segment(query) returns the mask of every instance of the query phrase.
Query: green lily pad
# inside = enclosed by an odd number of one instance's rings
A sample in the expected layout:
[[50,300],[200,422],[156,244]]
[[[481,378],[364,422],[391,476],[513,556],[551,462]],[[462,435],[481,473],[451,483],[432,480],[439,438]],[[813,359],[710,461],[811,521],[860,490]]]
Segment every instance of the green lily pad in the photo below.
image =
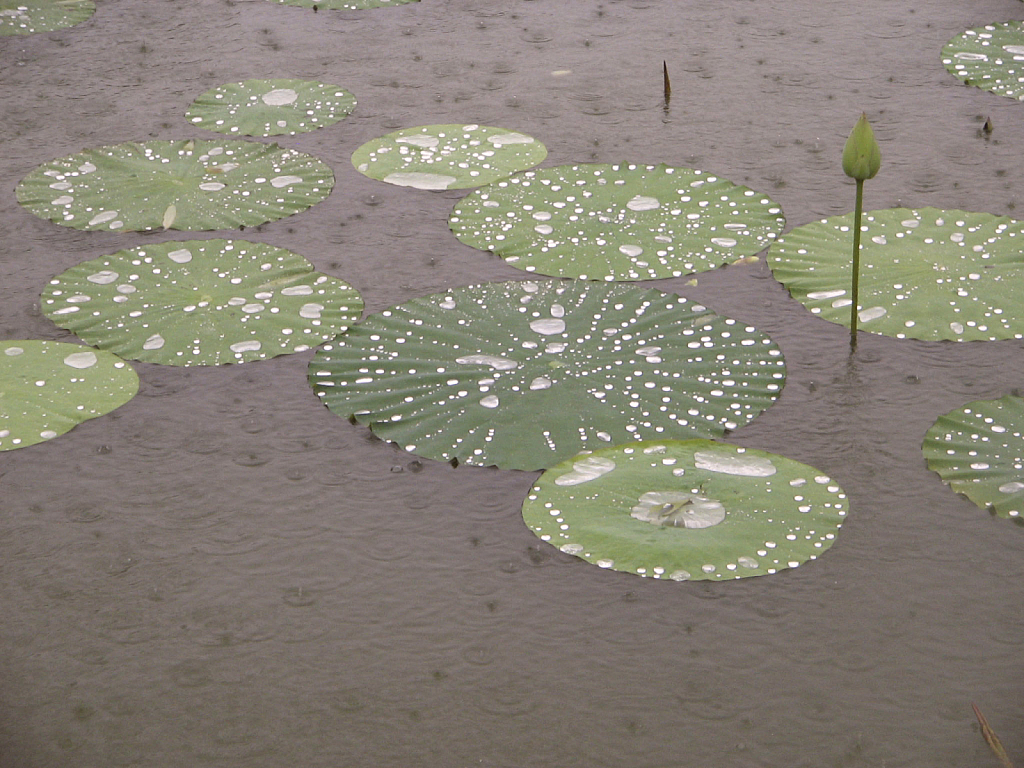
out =
[[1021,524],[1024,520],[1021,516],[1024,511],[1024,398],[1007,396],[1000,399],[974,401],[939,418],[926,434],[923,451],[928,467],[939,475],[954,491],[967,497],[981,508],[992,510],[1000,517],[1013,519]]
[[0,344],[0,451],[22,448],[49,440],[67,432],[80,423],[107,414],[132,399],[138,390],[139,380],[134,370],[123,360],[111,353],[73,344],[35,340],[2,340]]
[[310,8],[315,8],[319,10],[361,10],[397,6],[413,2],[419,2],[419,0],[270,0],[280,4]]
[[947,70],[965,83],[1015,99],[1024,100],[1024,21],[1010,21],[967,30],[949,41],[942,51],[942,61]]
[[516,268],[545,275],[593,280],[626,281],[676,277],[749,257],[768,246],[782,230],[785,220],[778,205],[767,196],[698,170],[665,166],[588,164],[561,166],[525,172],[470,193],[455,206],[448,223],[459,240],[477,249],[492,251]]
[[547,156],[546,147],[534,138],[508,129],[470,124],[422,126],[401,130],[370,141],[359,147],[352,155],[352,165],[363,175],[392,184],[430,190],[460,189],[483,185],[537,164]]
[[351,113],[357,103],[351,93],[339,86],[295,79],[277,79],[273,80],[251,80],[223,85],[206,92],[197,98],[185,115],[193,126],[226,134],[256,136],[267,136],[308,132],[337,122]]
[[76,25],[90,18],[95,13],[95,3],[91,0],[0,0],[0,36],[11,35],[24,35],[58,30]]
[[465,287],[415,300],[370,317],[316,353],[309,370],[310,385],[331,411],[369,425],[378,436],[428,458],[528,470],[546,467],[583,450],[635,440],[720,435],[751,420],[777,398],[785,375],[783,357],[771,340],[754,328],[721,316],[675,295],[623,285],[557,281],[516,281]]
[[25,177],[16,188],[18,201],[35,215],[75,229],[141,231],[160,229],[191,230],[236,229],[243,226],[255,226],[303,211],[328,196],[335,180],[329,167],[312,156],[270,144],[233,140],[152,141],[139,143],[131,142],[88,150],[44,164]]
[[[862,222],[859,329],[898,338],[969,341],[1024,338],[1024,307],[1019,296],[1019,287],[1024,277],[1024,222],[990,214],[928,208],[914,210],[900,208],[865,212]],[[767,255],[775,278],[785,285],[796,300],[827,321],[849,326],[853,213],[799,226],[780,238]]]
[[546,471],[531,491],[522,509],[525,523],[538,537],[565,552],[603,567],[648,577],[678,580],[719,580],[771,574],[815,559],[832,545],[847,512],[845,492],[830,478],[814,468],[775,454],[700,439],[681,441],[670,440],[614,446],[571,458]]
[[315,271],[308,261],[295,253],[268,245],[238,240],[212,239],[162,243],[125,250],[80,264],[52,279],[42,295],[42,311],[59,326],[71,330],[87,342],[130,359],[180,366],[240,363],[308,350],[346,330],[361,314],[363,304],[357,292],[345,282]]

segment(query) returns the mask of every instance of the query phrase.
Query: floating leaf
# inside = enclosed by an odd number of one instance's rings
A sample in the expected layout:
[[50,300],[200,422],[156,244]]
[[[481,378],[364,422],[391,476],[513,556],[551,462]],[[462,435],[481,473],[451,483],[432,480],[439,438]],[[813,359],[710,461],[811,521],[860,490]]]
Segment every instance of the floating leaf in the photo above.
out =
[[43,312],[61,327],[71,330],[89,343],[127,358],[178,366],[238,363],[304,351],[336,336],[359,318],[363,305],[356,291],[346,283],[315,271],[309,261],[294,253],[261,243],[217,239],[163,243],[130,249],[77,265],[51,280],[42,297]]
[[[1024,306],[1019,299],[1019,286],[1024,276],[1024,222],[990,214],[928,208],[913,210],[900,208],[865,212],[862,227],[859,328],[887,336],[928,340],[987,340],[1024,338]],[[850,327],[850,248],[853,213],[799,226],[780,238],[767,255],[773,274],[795,298],[824,319]]]
[[95,3],[91,0],[0,0],[0,36],[11,35],[22,35],[59,30],[76,25],[90,18],[95,11]]
[[182,230],[213,230],[255,226],[300,212],[327,197],[335,183],[332,171],[323,163],[312,156],[270,144],[233,140],[210,141],[205,140],[132,142],[92,149],[47,163],[28,174],[16,188],[18,201],[37,216],[75,229],[140,231],[167,228]]
[[195,127],[235,135],[267,136],[308,132],[337,122],[351,113],[356,103],[351,93],[339,86],[296,79],[276,79],[272,80],[253,80],[223,85],[206,92],[197,98],[186,113],[186,117]]
[[111,353],[73,344],[35,340],[0,341],[0,451],[17,449],[43,442],[65,433],[81,422],[107,414],[132,399],[138,390],[139,380],[131,366]]
[[1020,100],[1024,100],[1024,21],[1010,21],[967,30],[949,41],[942,51],[942,61],[947,70],[967,84]]
[[544,145],[530,136],[502,128],[474,125],[455,124],[422,126],[401,130],[370,141],[358,148],[352,155],[352,165],[366,176],[393,184],[431,190],[458,189],[479,186],[506,177],[515,172],[536,165],[546,157],[547,151]]
[[714,314],[675,295],[621,285],[555,281],[519,281],[466,287],[416,300],[372,316],[318,352],[310,366],[310,385],[332,411],[370,425],[378,436],[429,458],[529,470],[545,467],[586,449],[641,439],[719,435],[754,418],[778,396],[784,377],[784,361],[776,346],[756,329]]
[[981,400],[972,402],[939,418],[926,434],[923,451],[928,467],[935,472],[955,491],[967,497],[981,508],[993,510],[999,517],[1020,519],[1024,509],[1024,398],[1007,396],[997,400]]
[[767,246],[781,231],[785,221],[777,204],[764,195],[701,171],[663,165],[651,166],[591,164],[554,167],[525,172],[473,192],[457,204],[448,221],[457,239],[475,248],[492,251],[517,268],[546,275],[595,280],[634,280],[668,278],[710,269],[753,255]]
[[536,535],[567,553],[604,567],[648,577],[678,580],[718,580],[772,574],[814,559],[831,546],[846,514],[846,495],[837,484],[814,468],[775,454],[704,440],[665,440],[608,447],[564,461],[543,474],[523,504],[523,520]]
[[419,0],[270,0],[280,4],[310,8],[314,8],[318,10],[359,10],[397,6],[412,2],[419,2]]

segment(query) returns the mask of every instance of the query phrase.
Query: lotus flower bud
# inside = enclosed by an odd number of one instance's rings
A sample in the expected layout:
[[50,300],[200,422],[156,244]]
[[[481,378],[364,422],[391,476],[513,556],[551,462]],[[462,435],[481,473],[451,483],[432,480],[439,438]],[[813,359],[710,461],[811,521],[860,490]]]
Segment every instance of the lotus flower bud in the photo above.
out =
[[842,166],[846,175],[860,181],[873,178],[879,170],[881,162],[881,153],[866,115],[862,113],[846,142],[842,157]]

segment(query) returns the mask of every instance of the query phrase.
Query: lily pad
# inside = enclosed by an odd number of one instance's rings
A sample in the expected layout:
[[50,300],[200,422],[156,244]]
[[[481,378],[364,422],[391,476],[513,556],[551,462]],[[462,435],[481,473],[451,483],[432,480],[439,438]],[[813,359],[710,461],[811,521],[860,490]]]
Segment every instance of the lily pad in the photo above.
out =
[[772,574],[815,559],[832,545],[847,512],[846,495],[833,480],[814,468],[776,454],[700,439],[696,440],[644,442],[610,447],[570,459],[546,471],[531,491],[523,507],[524,522],[538,537],[566,552],[603,567],[648,577],[678,580],[720,580]]
[[92,149],[46,163],[25,176],[16,189],[18,201],[37,216],[74,229],[141,231],[158,229],[195,230],[236,229],[243,226],[255,226],[303,211],[328,196],[335,180],[329,167],[310,155],[264,143],[235,140],[204,141],[200,140],[165,141],[155,140],[142,143],[131,142]]
[[[1020,301],[1019,287],[1024,277],[1024,222],[990,214],[928,208],[914,210],[899,208],[865,212],[862,222],[859,329],[898,338],[969,341],[1024,338],[1024,304]],[[799,226],[780,238],[767,255],[774,275],[795,298],[824,319],[849,327],[853,213]]]
[[516,268],[545,275],[593,280],[622,281],[668,278],[706,270],[750,256],[767,247],[782,230],[785,220],[778,205],[766,196],[699,170],[666,166],[588,164],[551,167],[522,173],[471,193],[456,205],[448,222],[457,239],[477,249],[492,251]]
[[214,239],[163,243],[125,250],[77,265],[50,281],[42,296],[42,310],[55,324],[72,331],[89,343],[124,357],[148,362],[183,366],[240,363],[308,350],[346,330],[360,316],[363,305],[358,293],[345,282],[315,271],[306,259],[289,251],[264,244],[237,240]]
[[336,123],[351,113],[356,103],[352,94],[339,86],[295,79],[277,79],[273,80],[251,80],[223,85],[206,92],[197,98],[186,113],[186,118],[196,127],[227,134],[257,136],[267,136],[307,132]]
[[0,451],[22,448],[49,440],[67,432],[80,423],[107,414],[132,399],[138,390],[139,380],[131,366],[114,354],[73,344],[36,340],[2,340],[0,344]]
[[76,25],[90,18],[95,13],[95,3],[91,0],[0,0],[0,36],[11,35],[24,35],[58,30]]
[[1024,398],[1007,396],[1000,399],[974,401],[939,418],[926,434],[923,451],[928,467],[939,475],[954,491],[967,497],[981,508],[992,510],[998,516],[1024,522],[1021,516],[1024,511]]
[[533,137],[503,128],[465,124],[421,126],[398,131],[362,144],[352,155],[352,165],[363,175],[392,184],[430,190],[460,189],[483,185],[538,164],[547,156],[547,148]]
[[419,0],[270,0],[280,4],[310,8],[314,8],[318,10],[359,10],[379,8],[403,5],[412,2],[419,2]]
[[942,61],[947,70],[965,83],[1015,99],[1024,100],[1024,21],[1010,21],[967,30],[949,41],[942,51]]
[[317,352],[310,366],[310,384],[330,410],[369,425],[378,436],[431,459],[531,470],[549,466],[582,450],[630,441],[666,437],[718,436],[751,420],[777,398],[785,377],[783,356],[771,340],[754,328],[721,316],[675,295],[623,285],[559,281],[517,281],[464,287],[409,302],[372,316]]

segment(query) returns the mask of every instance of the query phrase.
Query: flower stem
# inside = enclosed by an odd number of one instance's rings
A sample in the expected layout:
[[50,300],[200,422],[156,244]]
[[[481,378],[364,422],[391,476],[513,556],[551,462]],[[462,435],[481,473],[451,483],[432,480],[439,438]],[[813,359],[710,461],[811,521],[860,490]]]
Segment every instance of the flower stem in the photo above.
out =
[[859,306],[859,277],[861,222],[863,199],[863,180],[856,178],[856,200],[854,218],[852,273],[851,298],[852,299],[850,324],[851,336],[851,348],[856,348],[858,314]]

